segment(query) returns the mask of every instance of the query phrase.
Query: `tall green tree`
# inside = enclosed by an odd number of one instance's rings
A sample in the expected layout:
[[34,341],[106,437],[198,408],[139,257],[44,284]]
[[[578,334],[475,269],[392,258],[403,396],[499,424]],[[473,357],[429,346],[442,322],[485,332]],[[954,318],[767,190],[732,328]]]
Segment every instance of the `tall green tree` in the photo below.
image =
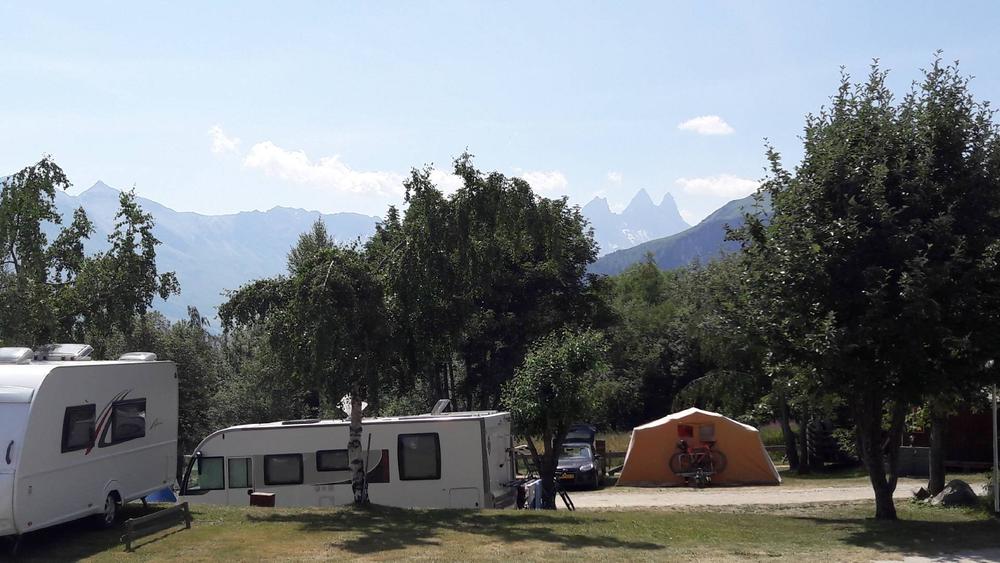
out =
[[[513,378],[504,384],[502,404],[511,412],[514,425],[527,440],[542,481],[542,507],[555,510],[556,483],[555,474],[565,435],[572,423],[587,417],[589,413],[599,410],[604,388],[603,380],[606,369],[605,357],[607,346],[602,334],[591,330],[560,329],[538,340],[534,345]],[[544,449],[540,453],[531,437],[540,435]]]
[[349,395],[350,437],[347,445],[355,504],[368,503],[362,446],[362,402],[369,396],[377,398],[379,379],[388,358],[392,356],[383,288],[365,254],[355,247],[335,247],[314,248],[289,276],[255,281],[237,290],[220,309],[220,316],[226,328],[260,325],[267,333],[270,346],[285,365],[306,385],[316,390],[331,404],[338,404],[340,396]]
[[50,243],[44,231],[45,223],[61,224],[62,220],[54,205],[56,191],[67,189],[70,185],[64,171],[48,155],[38,162],[4,179],[0,187],[0,342],[29,346],[53,340],[65,332],[78,312],[66,296],[83,263],[83,242],[94,230],[82,209],[76,211],[73,223],[62,230],[55,241]]
[[49,242],[45,232],[47,224],[62,225],[62,218],[55,208],[55,194],[71,186],[65,174],[49,156],[6,178],[0,186],[0,343],[31,345],[62,340],[84,340],[86,335],[110,335],[113,329],[128,335],[136,318],[148,312],[156,295],[164,299],[180,291],[173,272],[157,273],[156,248],[159,242],[152,234],[153,218],[141,210],[132,191],[121,194],[115,229],[109,238],[112,249],[89,257],[84,254],[84,243],[95,231],[83,208],[75,210],[71,223],[61,228],[53,241]]
[[408,385],[420,386],[439,397],[444,394],[468,408],[491,408],[498,405],[502,383],[509,379],[526,354],[531,342],[568,323],[593,324],[602,302],[594,290],[601,282],[586,274],[586,266],[596,258],[596,246],[584,217],[564,199],[539,198],[524,180],[476,170],[471,154],[463,154],[454,162],[454,171],[464,185],[448,198],[434,186],[429,169],[415,170],[405,184],[408,205],[402,217],[393,209],[366,248],[381,264],[389,290],[391,315],[399,328],[398,339],[402,348],[400,371]]
[[77,317],[76,335],[84,331],[98,336],[111,334],[112,329],[131,336],[134,320],[143,318],[150,310],[155,297],[166,299],[181,292],[176,275],[172,272],[158,272],[156,261],[156,250],[160,243],[153,233],[154,221],[152,215],[144,211],[138,203],[134,190],[119,193],[119,209],[116,214],[114,228],[108,236],[109,249],[86,259],[73,286],[73,298],[77,309],[82,312]]
[[[785,170],[776,151],[769,151],[772,172],[762,188],[773,204],[769,223],[751,213],[741,234],[746,255],[748,288],[773,355],[806,368],[817,390],[838,395],[851,407],[862,457],[875,493],[877,519],[895,519],[893,500],[900,440],[907,411],[930,392],[980,385],[987,380],[982,365],[995,348],[998,238],[997,131],[986,106],[973,101],[958,70],[936,61],[921,83],[897,105],[885,82],[886,73],[875,65],[864,84],[852,84],[846,75],[830,106],[806,119],[803,162],[792,172]],[[953,182],[956,166],[966,181]]]

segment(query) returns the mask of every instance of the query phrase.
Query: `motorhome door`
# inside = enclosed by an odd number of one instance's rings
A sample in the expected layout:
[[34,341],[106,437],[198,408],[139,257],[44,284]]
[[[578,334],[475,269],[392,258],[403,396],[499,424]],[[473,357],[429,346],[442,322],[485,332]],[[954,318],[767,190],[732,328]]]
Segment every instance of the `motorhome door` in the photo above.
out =
[[15,472],[22,448],[33,390],[19,387],[0,386],[0,535],[14,533],[13,512],[13,493]]
[[253,490],[253,465],[252,458],[248,457],[232,457],[227,459],[227,488],[228,500],[227,504],[238,506],[250,504],[250,494]]

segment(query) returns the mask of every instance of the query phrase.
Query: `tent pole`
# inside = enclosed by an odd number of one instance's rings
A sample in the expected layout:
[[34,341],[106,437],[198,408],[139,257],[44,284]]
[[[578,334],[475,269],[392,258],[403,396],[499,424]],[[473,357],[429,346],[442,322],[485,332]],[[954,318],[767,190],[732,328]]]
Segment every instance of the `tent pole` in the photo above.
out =
[[998,457],[1000,457],[1000,453],[998,453],[998,432],[997,425],[998,411],[997,386],[994,385],[992,391],[993,437],[993,477],[992,484],[994,500],[994,511],[1000,513],[1000,483],[998,483],[998,476],[1000,476],[1000,469],[998,469]]

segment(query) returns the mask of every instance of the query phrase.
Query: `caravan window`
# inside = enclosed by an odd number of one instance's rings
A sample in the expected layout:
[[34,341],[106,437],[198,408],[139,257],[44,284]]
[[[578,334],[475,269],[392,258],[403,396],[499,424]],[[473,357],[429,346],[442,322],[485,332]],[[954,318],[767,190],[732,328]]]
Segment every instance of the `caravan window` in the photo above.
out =
[[67,407],[65,411],[62,438],[62,453],[88,448],[93,442],[95,428],[96,408],[94,404]]
[[230,489],[239,488],[248,488],[252,487],[252,465],[251,458],[232,458],[228,460],[228,477]]
[[220,457],[197,457],[191,469],[186,489],[188,491],[198,491],[221,490],[225,488],[224,475],[224,458]]
[[115,444],[145,436],[146,399],[142,398],[114,403],[111,418],[111,444]]
[[280,455],[264,455],[264,473],[266,485],[278,485],[299,484],[303,484],[303,456],[300,454],[284,454]]
[[347,450],[342,449],[338,450],[325,450],[316,452],[316,467],[317,471],[346,471],[350,469]]
[[437,433],[422,433],[420,434],[402,434],[398,436],[398,463],[400,479],[405,480],[426,480],[441,479],[441,459],[439,438]]

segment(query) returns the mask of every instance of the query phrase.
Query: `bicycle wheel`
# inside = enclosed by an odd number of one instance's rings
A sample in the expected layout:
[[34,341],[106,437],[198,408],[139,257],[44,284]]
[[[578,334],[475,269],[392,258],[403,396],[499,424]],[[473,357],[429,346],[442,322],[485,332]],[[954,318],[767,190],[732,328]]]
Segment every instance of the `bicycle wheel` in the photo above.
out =
[[727,463],[727,459],[725,455],[720,451],[713,450],[711,453],[711,460],[713,471],[716,473],[720,473],[725,470]]
[[681,452],[673,454],[669,460],[669,467],[674,474],[678,474],[690,472],[691,466],[691,460],[689,455]]

